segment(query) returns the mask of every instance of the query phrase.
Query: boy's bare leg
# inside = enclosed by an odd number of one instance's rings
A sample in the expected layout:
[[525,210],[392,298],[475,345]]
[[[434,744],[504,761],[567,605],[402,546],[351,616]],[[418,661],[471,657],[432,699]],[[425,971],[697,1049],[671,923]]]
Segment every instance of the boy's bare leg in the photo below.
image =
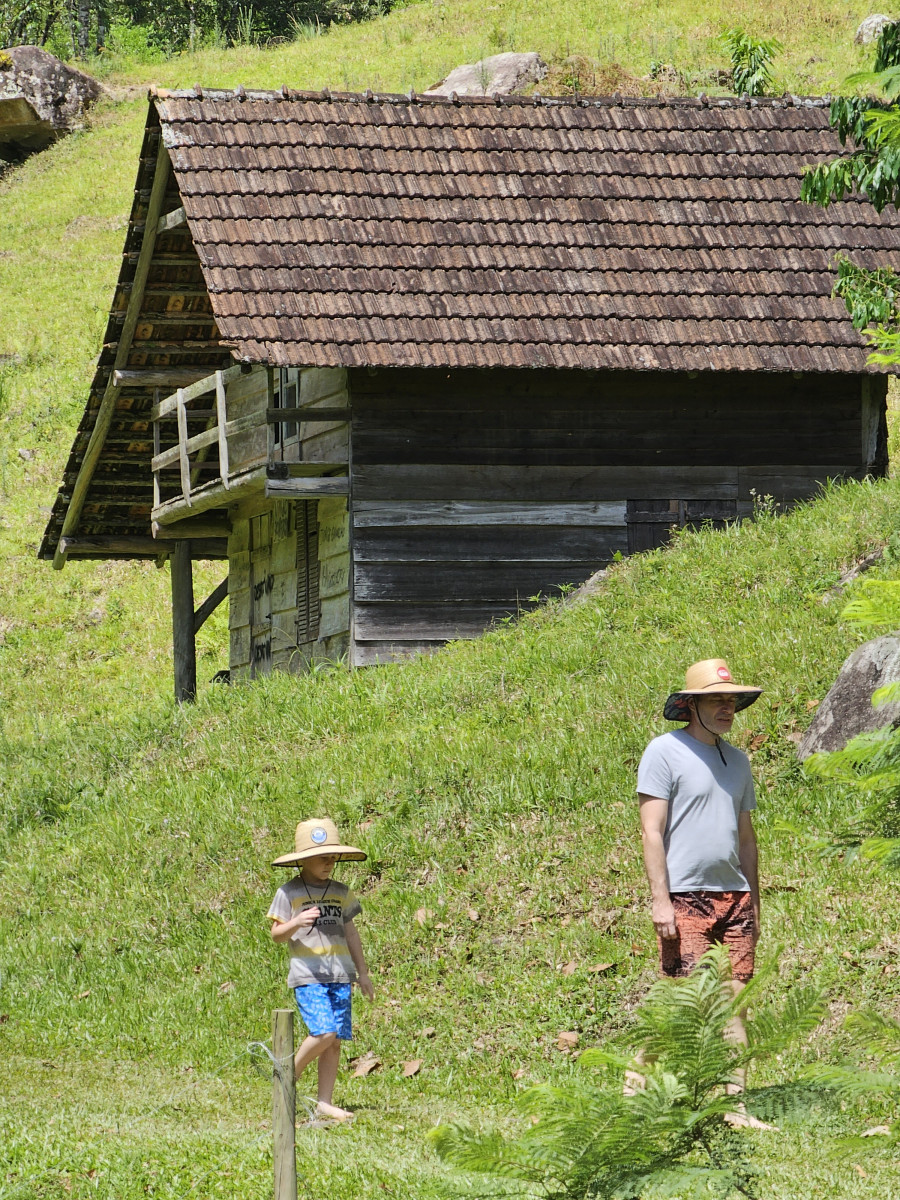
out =
[[339,1066],[341,1050],[341,1043],[338,1038],[321,1053],[318,1062],[318,1082],[317,1113],[340,1120],[345,1119],[353,1115],[350,1111],[336,1106],[332,1103],[333,1093]]
[[316,1036],[308,1035],[297,1050],[294,1060],[294,1069],[295,1079],[299,1078],[303,1071],[309,1063],[320,1057],[327,1049],[337,1041],[335,1033],[328,1033]]

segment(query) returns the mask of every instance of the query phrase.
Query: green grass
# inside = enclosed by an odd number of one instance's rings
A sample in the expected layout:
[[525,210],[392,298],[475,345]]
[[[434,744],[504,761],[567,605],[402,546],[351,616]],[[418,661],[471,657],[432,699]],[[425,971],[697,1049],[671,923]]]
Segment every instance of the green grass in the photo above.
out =
[[[720,652],[767,693],[742,721],[741,743],[756,745],[767,941],[784,943],[783,979],[819,981],[828,989],[834,1012],[824,1037],[778,1069],[847,1051],[839,1020],[848,1007],[870,1003],[896,1013],[900,999],[894,915],[900,881],[814,859],[777,824],[788,820],[821,832],[840,816],[841,801],[802,780],[791,740],[857,636],[836,622],[839,605],[822,600],[844,567],[892,532],[900,509],[900,484],[891,481],[832,489],[814,505],[734,531],[685,535],[674,549],[619,565],[597,598],[551,607],[514,627],[416,663],[351,674],[339,668],[297,680],[281,676],[249,687],[207,690],[196,707],[178,712],[162,698],[84,723],[85,747],[44,713],[49,746],[5,720],[7,826],[2,845],[3,1042],[0,1195],[181,1196],[195,1180],[197,1194],[263,1196],[268,1186],[267,1082],[246,1047],[267,1039],[270,1010],[285,1002],[284,961],[267,937],[262,917],[279,876],[265,864],[289,843],[295,820],[326,809],[371,851],[370,864],[341,869],[364,893],[363,930],[380,990],[375,1007],[359,1006],[358,1050],[375,1050],[384,1066],[365,1081],[341,1076],[339,1099],[361,1110],[354,1129],[300,1134],[306,1195],[368,1196],[380,1182],[394,1195],[442,1195],[450,1173],[430,1157],[423,1134],[436,1121],[483,1114],[502,1119],[516,1088],[534,1079],[566,1080],[577,1067],[554,1048],[558,1032],[577,1029],[584,1045],[626,1033],[631,1008],[655,971],[633,803],[633,772],[646,739],[663,728],[660,700],[691,658]],[[879,1111],[816,1117],[816,1163],[808,1162],[806,1126],[762,1142],[772,1196],[890,1195],[895,1164],[872,1155],[864,1182],[823,1136],[877,1122]],[[78,781],[51,808],[36,790],[70,778],[74,760]],[[420,1076],[404,1081],[400,1065],[413,1056],[426,1060]],[[314,1181],[327,1146],[327,1181]]]
[[[630,1014],[655,972],[633,801],[633,772],[646,739],[663,728],[660,701],[692,658],[720,653],[768,691],[740,722],[760,786],[766,945],[784,944],[783,978],[821,981],[833,1004],[824,1035],[778,1068],[853,1054],[840,1020],[855,1005],[900,1012],[896,920],[899,880],[817,859],[778,826],[783,820],[823,832],[841,816],[843,799],[805,781],[794,762],[794,741],[858,635],[838,622],[839,601],[823,602],[843,569],[898,526],[900,483],[838,488],[792,515],[721,534],[686,534],[671,551],[620,565],[596,599],[551,607],[517,626],[420,662],[350,675],[341,669],[222,690],[206,682],[226,661],[226,615],[220,610],[201,632],[199,705],[178,711],[171,700],[167,573],[148,565],[74,563],[58,574],[34,556],[84,402],[118,267],[145,107],[139,100],[100,109],[89,130],[34,158],[0,183],[0,353],[19,356],[0,369],[0,1053],[0,1200],[270,1195],[269,1093],[264,1054],[272,1008],[287,1003],[283,954],[269,942],[262,916],[280,878],[266,863],[289,845],[297,819],[327,810],[371,850],[370,864],[341,870],[364,894],[362,930],[377,975],[377,1004],[359,1007],[357,1051],[375,1050],[384,1065],[366,1080],[341,1074],[337,1098],[360,1111],[354,1128],[299,1134],[303,1200],[446,1196],[454,1177],[427,1149],[425,1130],[452,1117],[505,1122],[516,1090],[533,1080],[566,1081],[579,1067],[554,1048],[559,1031],[578,1030],[582,1045],[627,1035]],[[569,54],[643,75],[653,56],[694,71],[724,64],[716,34],[733,22],[786,42],[779,78],[794,90],[826,90],[861,61],[851,34],[866,10],[839,5],[499,4],[487,10],[467,2],[413,5],[370,25],[267,51],[242,47],[120,73],[113,81],[177,84],[423,88],[458,62],[506,48],[538,49],[561,70]],[[835,1139],[891,1116],[889,1105],[824,1112],[759,1141],[767,1198],[900,1196],[895,1163],[874,1146],[864,1162],[845,1158]],[[423,1057],[421,1074],[403,1080],[401,1064]],[[218,583],[222,566],[208,568],[199,587]]]

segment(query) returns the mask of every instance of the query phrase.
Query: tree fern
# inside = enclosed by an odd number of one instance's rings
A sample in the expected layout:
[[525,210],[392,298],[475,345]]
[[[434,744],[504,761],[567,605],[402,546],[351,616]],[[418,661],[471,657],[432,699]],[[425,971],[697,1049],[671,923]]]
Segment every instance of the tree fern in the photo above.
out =
[[[542,1197],[558,1200],[625,1200],[652,1192],[653,1196],[757,1196],[755,1173],[746,1154],[744,1136],[725,1121],[737,1101],[724,1093],[738,1071],[808,1033],[823,1018],[822,997],[808,990],[790,992],[781,1003],[762,1006],[759,1017],[748,1022],[749,1047],[728,1039],[728,1027],[747,995],[732,996],[728,955],[719,947],[708,952],[687,979],[658,981],[651,989],[637,1013],[633,1044],[649,1064],[640,1066],[646,1085],[631,1096],[623,1094],[624,1069],[631,1059],[605,1048],[585,1050],[579,1064],[599,1070],[593,1079],[570,1087],[532,1087],[521,1096],[518,1109],[527,1122],[519,1136],[479,1135],[460,1125],[442,1126],[431,1134],[438,1154],[464,1171],[483,1173],[509,1188],[499,1194]],[[822,1088],[818,1081],[794,1082],[789,1088],[749,1091],[744,1095],[751,1109],[758,1096],[767,1112],[784,1111]],[[766,982],[754,982],[750,992],[761,993]]]

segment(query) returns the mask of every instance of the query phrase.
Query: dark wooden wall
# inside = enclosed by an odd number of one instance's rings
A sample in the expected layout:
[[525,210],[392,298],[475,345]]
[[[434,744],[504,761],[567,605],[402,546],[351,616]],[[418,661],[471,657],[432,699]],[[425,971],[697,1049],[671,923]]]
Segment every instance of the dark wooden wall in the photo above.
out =
[[[352,534],[355,661],[368,662],[458,636],[474,636],[492,622],[587,578],[619,552],[659,543],[669,527],[653,514],[668,509],[685,520],[746,515],[752,509],[752,488],[785,504],[813,495],[823,479],[878,469],[883,458],[885,382],[882,377],[631,373],[534,371],[398,370],[350,371],[352,419]],[[637,528],[642,514],[658,528]]]

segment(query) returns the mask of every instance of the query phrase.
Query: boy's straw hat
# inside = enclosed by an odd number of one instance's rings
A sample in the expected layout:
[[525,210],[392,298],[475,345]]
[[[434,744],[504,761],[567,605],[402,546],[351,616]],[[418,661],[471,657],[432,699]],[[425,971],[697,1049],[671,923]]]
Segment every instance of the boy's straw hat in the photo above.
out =
[[331,820],[323,818],[314,818],[299,823],[296,828],[295,839],[295,851],[281,856],[272,862],[273,866],[293,865],[307,859],[323,854],[333,854],[340,860],[365,860],[368,856],[362,849],[342,844],[336,825]]
[[754,703],[762,692],[762,688],[745,686],[734,683],[727,661],[723,659],[712,659],[696,662],[687,669],[684,690],[669,695],[664,707],[664,719],[676,721],[689,721],[691,716],[687,697],[714,694],[734,694],[736,698],[736,711],[741,711]]

